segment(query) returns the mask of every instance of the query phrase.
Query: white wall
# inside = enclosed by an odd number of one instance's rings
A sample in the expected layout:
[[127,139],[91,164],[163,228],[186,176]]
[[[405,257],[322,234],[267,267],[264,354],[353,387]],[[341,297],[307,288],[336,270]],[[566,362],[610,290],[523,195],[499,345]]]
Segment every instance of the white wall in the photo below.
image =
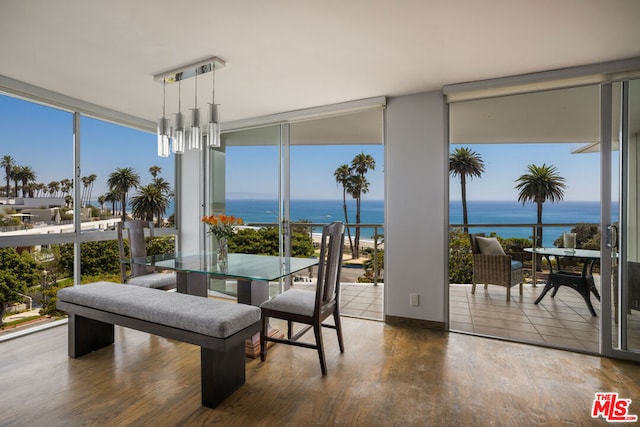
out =
[[[385,310],[386,315],[439,322],[444,322],[446,284],[449,278],[445,270],[447,237],[448,147],[445,137],[443,93],[438,91],[388,99],[385,123]],[[413,306],[409,304],[411,292],[419,294],[419,306]]]

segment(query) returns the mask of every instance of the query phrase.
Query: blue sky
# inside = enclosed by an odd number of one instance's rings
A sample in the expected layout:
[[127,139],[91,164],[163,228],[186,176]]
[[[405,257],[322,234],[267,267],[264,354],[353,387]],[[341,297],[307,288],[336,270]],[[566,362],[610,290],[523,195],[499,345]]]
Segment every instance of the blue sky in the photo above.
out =
[[[600,153],[571,154],[571,150],[580,144],[490,144],[456,145],[452,146],[451,150],[461,146],[466,146],[480,155],[485,165],[485,171],[482,177],[467,181],[467,200],[517,200],[518,193],[515,189],[515,180],[526,172],[529,164],[541,165],[545,163],[556,167],[560,176],[564,177],[566,186],[564,201],[598,201],[600,197]],[[460,200],[461,194],[459,178],[450,178],[450,200]]]
[[[598,153],[570,154],[576,144],[476,144],[469,147],[481,156],[485,164],[485,172],[482,177],[468,181],[468,200],[516,200],[515,180],[526,171],[527,165],[555,164],[560,175],[566,178],[565,200],[586,201],[599,201],[600,157]],[[46,183],[71,177],[72,161],[72,114],[0,95],[0,156],[11,155],[18,165],[29,166],[37,172],[37,181]],[[143,184],[150,182],[149,167],[157,164],[163,171],[162,176],[173,184],[173,157],[161,158],[156,155],[156,140],[155,135],[83,117],[81,123],[83,176],[94,173],[98,176],[94,191],[94,198],[105,192],[108,175],[117,167],[133,167],[141,177]],[[293,199],[341,199],[343,190],[334,182],[333,171],[343,163],[350,163],[354,156],[362,152],[372,155],[376,161],[376,169],[369,172],[370,192],[363,197],[372,200],[382,200],[384,192],[383,161],[384,146],[380,145],[352,146],[327,145],[323,146],[292,146],[291,151],[291,194]],[[231,147],[227,153],[227,193],[277,194],[278,154],[276,147]],[[451,200],[460,200],[460,187],[458,179],[450,179]]]
[[[37,182],[47,183],[64,179],[71,179],[73,172],[73,114],[4,96],[0,97],[0,156],[11,155],[18,166],[30,166],[37,174]],[[148,171],[150,166],[157,165],[167,172],[161,175],[167,180],[173,183],[173,159],[160,158],[156,154],[156,140],[155,135],[112,124],[86,117],[81,117],[81,137],[83,142],[80,155],[82,162],[81,177],[93,173],[98,176],[94,185],[93,198],[108,191],[106,182],[110,173],[118,167],[132,167],[140,175],[142,184],[150,183],[151,177]],[[0,185],[6,185],[4,169],[0,173]]]
[[[376,162],[375,170],[367,172],[367,178],[370,184],[369,191],[363,198],[370,200],[380,200],[384,199],[383,155],[384,149],[383,145],[365,145],[353,146],[329,145],[325,146],[291,146],[291,198],[296,199],[342,199],[342,187],[337,185],[333,173],[341,164],[350,164],[354,156],[363,152],[372,156]],[[227,193],[259,193],[255,196],[267,194],[272,198],[277,195],[278,151],[274,145],[265,147],[231,147],[227,149],[226,165],[227,175]]]
[[[37,174],[37,182],[59,181],[72,176],[72,123],[73,117],[71,113],[0,95],[0,156],[11,155],[17,165],[31,167]],[[107,191],[106,181],[110,173],[118,167],[132,167],[141,177],[142,185],[152,180],[148,170],[150,166],[157,165],[162,168],[162,177],[173,184],[174,156],[164,159],[157,156],[155,135],[89,118],[81,117],[81,136],[83,143],[81,149],[82,177],[93,173],[97,175],[92,199]],[[291,198],[304,199],[342,199],[342,189],[336,185],[333,173],[342,163],[350,163],[355,155],[364,152],[373,156],[377,163],[376,170],[369,172],[370,192],[363,197],[372,200],[382,200],[384,192],[383,171],[383,145],[349,146],[328,145],[324,146],[294,146],[291,150]],[[269,196],[277,195],[278,151],[276,147],[231,147],[227,154],[227,193],[258,193]],[[4,184],[4,170],[0,170],[0,185]]]

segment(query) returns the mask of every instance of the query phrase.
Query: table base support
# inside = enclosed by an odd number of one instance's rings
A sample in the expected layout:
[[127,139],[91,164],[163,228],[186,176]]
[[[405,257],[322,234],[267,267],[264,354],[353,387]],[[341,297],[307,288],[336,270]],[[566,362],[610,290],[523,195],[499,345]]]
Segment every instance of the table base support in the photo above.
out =
[[560,286],[567,286],[579,293],[584,300],[592,316],[596,317],[597,315],[590,299],[590,294],[593,293],[600,302],[600,297],[592,277],[591,276],[585,277],[579,274],[575,274],[564,272],[554,273],[549,274],[547,283],[535,302],[535,305],[539,303],[549,291],[553,289],[551,295],[552,299],[557,293]]
[[[256,333],[258,334],[253,335],[251,339],[247,339],[245,342],[245,355],[246,357],[254,359],[259,357],[261,349],[260,342],[260,333]],[[284,339],[285,335],[286,334],[277,329],[269,328],[269,332],[268,335],[275,338]],[[275,342],[266,342],[267,348],[269,348],[275,344]]]

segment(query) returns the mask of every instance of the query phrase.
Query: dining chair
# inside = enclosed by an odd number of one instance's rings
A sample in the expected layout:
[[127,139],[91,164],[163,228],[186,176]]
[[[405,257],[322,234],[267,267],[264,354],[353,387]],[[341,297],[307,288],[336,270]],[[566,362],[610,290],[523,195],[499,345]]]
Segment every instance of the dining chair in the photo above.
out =
[[[133,262],[133,258],[142,258],[146,257],[145,230],[149,229],[149,235],[153,238],[153,223],[148,221],[140,220],[130,220],[123,222],[118,222],[117,229],[120,261],[121,279],[122,283],[139,286],[163,290],[168,290],[176,288],[176,276],[175,272],[157,272],[151,267]],[[128,244],[128,258],[125,249],[125,240]],[[130,267],[131,273],[127,274],[127,266]],[[126,230],[126,239],[124,235]]]
[[491,284],[506,287],[506,300],[510,302],[510,295],[511,287],[519,284],[519,294],[523,294],[524,271],[522,262],[513,260],[511,256],[506,254],[499,243],[496,238],[489,238],[485,237],[484,233],[469,234],[473,257],[473,266],[472,293],[474,295],[477,284],[484,284],[485,290]]
[[[322,374],[326,376],[327,370],[322,337],[322,327],[336,329],[340,351],[344,353],[344,348],[339,309],[340,285],[340,278],[344,240],[344,224],[340,222],[335,222],[323,227],[320,250],[316,289],[314,292],[297,289],[290,289],[261,304],[262,326],[260,337],[261,351],[261,360],[265,362],[267,354],[267,342],[272,342],[293,345],[318,350]],[[268,336],[269,318],[275,318],[287,320],[287,339]],[[302,336],[313,327],[315,338],[315,344],[298,341]],[[307,325],[294,335],[293,330],[293,323],[301,323]],[[332,314],[334,319],[334,325],[321,323]]]

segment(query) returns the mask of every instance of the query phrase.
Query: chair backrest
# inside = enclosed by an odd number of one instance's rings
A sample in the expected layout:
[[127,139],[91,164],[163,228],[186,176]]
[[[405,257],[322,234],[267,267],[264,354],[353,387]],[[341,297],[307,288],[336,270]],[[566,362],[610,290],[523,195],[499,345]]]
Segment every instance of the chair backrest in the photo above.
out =
[[476,238],[477,237],[485,237],[485,233],[476,233],[472,234],[469,234],[470,243],[471,245],[471,249],[473,254],[479,254],[480,252]]
[[[148,221],[140,220],[130,220],[123,223],[119,222],[117,228],[120,259],[126,261],[125,245],[124,240],[128,240],[129,257],[131,272],[131,277],[135,277],[149,274],[153,272],[149,267],[131,262],[135,258],[146,257],[145,234],[145,229],[149,229],[149,235],[153,237],[153,223]],[[127,265],[121,262],[121,279],[124,284],[127,278],[126,271]],[[126,238],[124,234],[125,229],[127,233]]]
[[339,296],[340,278],[344,245],[344,231],[345,227],[342,222],[335,222],[323,227],[323,231],[320,246],[320,254],[318,271],[316,295],[315,314],[318,314],[323,307],[334,303],[338,303]]

